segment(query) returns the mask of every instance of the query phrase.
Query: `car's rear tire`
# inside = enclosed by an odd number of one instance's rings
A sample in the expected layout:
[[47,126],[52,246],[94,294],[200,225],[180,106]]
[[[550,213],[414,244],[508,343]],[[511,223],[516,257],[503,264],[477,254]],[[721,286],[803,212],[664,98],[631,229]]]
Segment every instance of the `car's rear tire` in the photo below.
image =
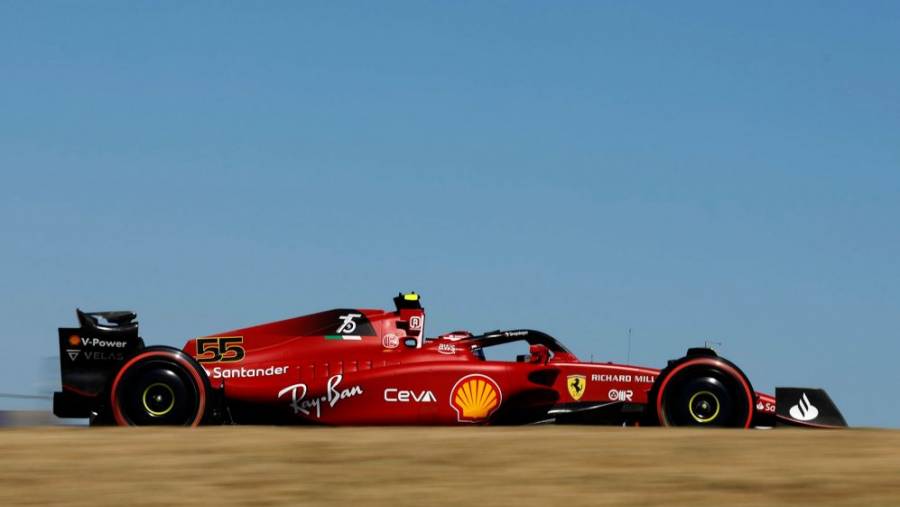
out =
[[180,350],[166,347],[153,347],[142,352],[129,360],[117,374],[111,387],[111,407],[116,424],[126,426],[174,425],[179,426],[198,426],[206,416],[209,382],[204,372],[195,361]]
[[655,392],[656,409],[659,424],[663,426],[720,427],[749,427],[753,415],[752,390],[741,372],[731,364],[719,358],[699,358],[687,360],[665,373]]

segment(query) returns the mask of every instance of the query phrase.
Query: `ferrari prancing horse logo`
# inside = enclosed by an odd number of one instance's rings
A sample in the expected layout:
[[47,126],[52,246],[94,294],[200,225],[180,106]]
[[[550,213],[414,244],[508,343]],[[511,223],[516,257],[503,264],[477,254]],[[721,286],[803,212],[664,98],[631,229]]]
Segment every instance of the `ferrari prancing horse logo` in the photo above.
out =
[[586,375],[569,375],[567,378],[567,387],[570,395],[575,401],[580,400],[586,388]]

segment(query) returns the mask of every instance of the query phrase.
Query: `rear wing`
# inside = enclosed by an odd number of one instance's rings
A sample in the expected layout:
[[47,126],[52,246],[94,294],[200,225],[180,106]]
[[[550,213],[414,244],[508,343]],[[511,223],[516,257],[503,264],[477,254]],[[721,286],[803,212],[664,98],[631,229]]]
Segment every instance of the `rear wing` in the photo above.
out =
[[107,401],[105,395],[112,378],[124,361],[144,348],[144,343],[138,334],[138,323],[134,312],[84,312],[76,310],[80,328],[59,328],[58,332],[62,391],[54,393],[53,411],[56,416],[66,418],[93,417]]
[[95,312],[89,313],[76,309],[79,322],[82,328],[97,331],[135,332],[136,333],[138,325],[136,313],[129,311],[115,311]]

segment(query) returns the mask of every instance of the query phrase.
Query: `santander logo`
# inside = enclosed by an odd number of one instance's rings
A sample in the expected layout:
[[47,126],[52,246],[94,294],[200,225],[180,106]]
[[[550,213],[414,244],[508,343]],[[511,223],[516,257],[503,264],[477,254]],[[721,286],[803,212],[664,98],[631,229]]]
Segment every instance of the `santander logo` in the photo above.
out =
[[809,421],[815,419],[819,414],[818,410],[809,400],[805,392],[803,394],[797,404],[792,406],[789,410],[790,417],[800,421]]

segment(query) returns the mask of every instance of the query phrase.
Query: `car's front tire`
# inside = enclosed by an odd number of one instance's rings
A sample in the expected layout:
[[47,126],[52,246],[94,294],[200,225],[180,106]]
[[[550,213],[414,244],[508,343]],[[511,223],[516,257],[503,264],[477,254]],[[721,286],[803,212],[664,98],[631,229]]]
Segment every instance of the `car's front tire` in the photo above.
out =
[[656,414],[660,425],[665,426],[719,427],[750,427],[753,415],[753,391],[742,372],[726,360],[716,357],[705,357],[701,358],[686,358],[664,372],[654,390]]
[[664,402],[663,407],[667,423],[674,426],[733,426],[734,416],[734,396],[714,372],[708,372],[684,381],[674,388],[673,392],[667,393],[667,398]]

